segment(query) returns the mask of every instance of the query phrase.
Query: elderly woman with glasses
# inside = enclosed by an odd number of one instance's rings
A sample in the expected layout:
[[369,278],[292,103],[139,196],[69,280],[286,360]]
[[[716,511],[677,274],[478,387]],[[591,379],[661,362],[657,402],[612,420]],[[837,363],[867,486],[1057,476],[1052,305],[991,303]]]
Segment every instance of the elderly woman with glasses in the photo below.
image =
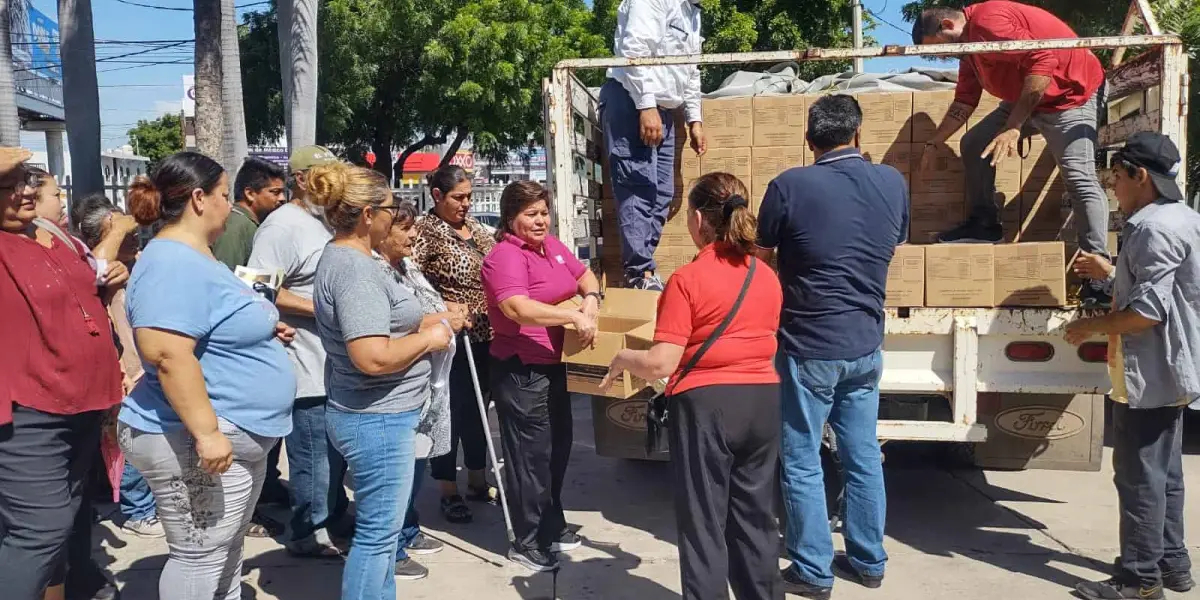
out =
[[322,209],[335,237],[323,251],[315,273],[314,301],[318,332],[327,355],[327,386],[326,428],[333,445],[345,457],[353,477],[357,509],[352,544],[343,572],[341,600],[377,600],[396,596],[394,569],[405,513],[412,493],[417,431],[423,410],[431,397],[432,356],[449,348],[454,331],[444,321],[429,322],[418,298],[380,268],[372,255],[389,234],[399,210],[386,180],[377,172],[341,163],[314,167],[307,176],[312,203]]

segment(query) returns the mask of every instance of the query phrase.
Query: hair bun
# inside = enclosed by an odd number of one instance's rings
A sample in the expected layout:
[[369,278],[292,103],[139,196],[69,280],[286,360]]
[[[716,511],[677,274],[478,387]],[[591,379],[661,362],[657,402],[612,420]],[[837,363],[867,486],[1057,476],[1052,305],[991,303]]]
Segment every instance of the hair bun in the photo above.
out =
[[157,222],[161,217],[161,194],[151,179],[145,175],[140,175],[133,180],[128,189],[127,202],[129,213],[140,225],[147,226]]
[[333,163],[314,167],[308,171],[307,186],[312,204],[328,209],[337,204],[344,196],[348,181],[349,165],[342,163]]

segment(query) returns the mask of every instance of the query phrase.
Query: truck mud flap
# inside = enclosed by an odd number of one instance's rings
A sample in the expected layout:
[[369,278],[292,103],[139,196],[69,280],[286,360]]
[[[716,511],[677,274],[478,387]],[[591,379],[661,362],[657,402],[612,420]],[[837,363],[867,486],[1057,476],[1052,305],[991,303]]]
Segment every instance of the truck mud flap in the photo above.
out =
[[1105,396],[1096,394],[1042,394],[980,393],[978,397],[978,421],[988,427],[988,440],[974,447],[975,464],[979,467],[1001,469],[1030,469],[1084,471],[1099,471],[1103,454],[1105,426]]

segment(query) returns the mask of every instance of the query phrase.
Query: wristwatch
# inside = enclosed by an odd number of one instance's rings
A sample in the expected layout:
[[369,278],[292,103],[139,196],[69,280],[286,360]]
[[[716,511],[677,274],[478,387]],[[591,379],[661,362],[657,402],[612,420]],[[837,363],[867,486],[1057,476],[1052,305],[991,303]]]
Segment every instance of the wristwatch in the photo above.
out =
[[590,292],[583,295],[584,299],[590,297],[594,297],[597,301],[598,304],[602,303],[602,295],[598,292]]

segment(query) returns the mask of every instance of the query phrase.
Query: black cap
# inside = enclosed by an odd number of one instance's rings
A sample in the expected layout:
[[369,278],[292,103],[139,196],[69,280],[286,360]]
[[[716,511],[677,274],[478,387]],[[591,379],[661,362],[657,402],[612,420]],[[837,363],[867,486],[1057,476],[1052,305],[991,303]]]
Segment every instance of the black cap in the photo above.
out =
[[1117,157],[1134,166],[1146,169],[1156,190],[1163,198],[1174,201],[1183,201],[1184,195],[1175,178],[1182,167],[1181,157],[1176,145],[1168,136],[1153,132],[1140,132],[1132,135],[1127,141],[1125,146],[1117,153]]

